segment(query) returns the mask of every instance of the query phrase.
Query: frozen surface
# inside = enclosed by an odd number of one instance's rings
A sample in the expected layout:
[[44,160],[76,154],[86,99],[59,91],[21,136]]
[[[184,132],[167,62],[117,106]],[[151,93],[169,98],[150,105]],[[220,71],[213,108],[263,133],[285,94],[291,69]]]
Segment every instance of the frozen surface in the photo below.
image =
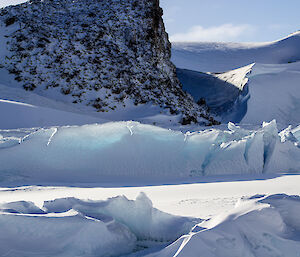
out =
[[[252,249],[242,235],[246,235],[249,240],[253,244],[255,249],[272,249],[269,256],[275,257],[279,252],[284,256],[295,257],[293,245],[298,245],[299,233],[299,223],[298,219],[299,207],[298,197],[280,196],[265,197],[264,194],[299,194],[299,175],[284,175],[272,178],[265,175],[251,178],[246,176],[216,177],[208,178],[199,183],[142,187],[100,188],[60,187],[26,187],[6,189],[0,188],[0,202],[1,216],[9,227],[1,226],[6,231],[12,231],[19,235],[18,240],[11,240],[11,249],[24,246],[22,241],[30,231],[34,231],[28,238],[35,239],[35,233],[39,235],[43,232],[44,238],[48,238],[47,245],[52,247],[51,241],[55,243],[59,240],[52,236],[52,232],[61,227],[63,238],[57,243],[62,245],[69,239],[83,239],[77,229],[87,226],[88,219],[99,231],[108,237],[104,228],[110,224],[114,224],[123,231],[128,231],[128,252],[149,247],[147,251],[135,252],[128,256],[142,256],[164,246],[163,236],[173,235],[166,231],[186,231],[184,238],[194,238],[185,245],[181,243],[182,238],[167,248],[168,252],[163,251],[164,256],[173,256],[181,244],[183,249],[179,256],[209,256],[211,249],[221,247],[212,256],[222,257],[233,256],[246,256],[248,250]],[[96,231],[91,234],[82,234],[85,238],[83,246],[101,244],[101,236],[96,239],[91,235],[98,235]],[[191,219],[169,215],[157,210],[156,208],[178,215],[187,215],[202,218],[211,218],[208,220]],[[234,253],[242,251],[242,255],[222,255],[222,250],[226,253],[226,247]],[[98,247],[97,255],[92,255],[88,250],[80,256],[102,256],[102,250]],[[135,199],[140,191],[144,191],[151,199],[155,208],[151,207],[152,203],[144,194],[140,194],[135,201],[128,199]],[[77,225],[73,228],[68,227],[69,222],[74,218]],[[10,256],[24,257],[19,252],[12,251]],[[193,233],[187,234],[195,222],[199,225],[194,228]],[[149,239],[140,240],[136,231]],[[249,256],[264,256],[258,251]],[[282,253],[286,243],[289,247],[289,251]],[[33,250],[30,256],[41,256]],[[47,222],[51,222],[47,230],[43,227]],[[25,227],[28,218],[31,222],[31,226]],[[8,236],[1,230],[1,234],[3,239]],[[77,245],[70,245],[74,250],[78,249]],[[273,240],[269,240],[264,234],[270,235]],[[192,255],[187,255],[189,249],[193,250]],[[36,251],[32,243],[27,245]],[[174,235],[169,239],[174,240],[178,234]],[[56,256],[68,256],[67,251],[62,255]],[[250,197],[258,193],[262,196]],[[16,230],[21,227],[29,230]],[[125,195],[126,197],[115,197],[119,195]],[[199,251],[197,245],[203,246]],[[73,251],[71,256],[77,256]],[[234,242],[228,246],[229,241]],[[158,234],[160,239],[156,240]]]
[[200,219],[185,218],[171,215],[160,211],[152,207],[152,202],[144,193],[140,193],[135,201],[129,200],[123,196],[112,198],[105,201],[85,201],[74,198],[67,198],[45,201],[41,209],[32,202],[25,201],[9,202],[0,204],[0,219],[1,229],[0,236],[1,240],[0,251],[0,256],[17,256],[21,257],[32,256],[116,256],[134,251],[143,245],[143,241],[155,241],[166,242],[173,241],[190,230]]
[[260,195],[256,195],[247,199],[243,199],[237,203],[234,210],[216,216],[195,226],[189,234],[182,237],[172,244],[160,252],[149,255],[158,257],[181,256],[198,257],[202,256],[209,257],[239,257],[243,256],[260,257],[273,257],[277,256],[288,257],[297,257],[300,253],[300,246],[299,242],[300,230],[299,214],[300,208],[300,200],[299,196],[290,196],[282,194],[268,196]]
[[0,165],[1,183],[13,182],[30,183],[40,183],[67,182],[72,183],[81,182],[85,183],[129,179],[136,181],[144,181],[148,179],[157,179],[184,178],[195,176],[229,174],[254,174],[282,172],[298,172],[300,168],[300,150],[297,143],[290,137],[285,137],[281,140],[275,121],[264,123],[262,128],[255,130],[247,130],[229,123],[228,130],[209,129],[204,131],[184,133],[160,128],[135,122],[120,122],[79,126],[57,127],[23,130],[0,130]]

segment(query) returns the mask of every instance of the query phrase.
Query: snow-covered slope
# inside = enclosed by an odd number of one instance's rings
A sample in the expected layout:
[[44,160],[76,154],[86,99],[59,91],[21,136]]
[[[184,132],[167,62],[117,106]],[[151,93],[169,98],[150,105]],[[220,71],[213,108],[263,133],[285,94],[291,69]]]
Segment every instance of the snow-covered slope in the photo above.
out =
[[300,122],[300,62],[286,64],[264,64],[256,63],[237,69],[228,72],[216,74],[212,73],[202,73],[194,71],[178,69],[178,76],[182,83],[184,89],[192,95],[196,101],[203,97],[213,113],[219,115],[222,122],[226,122],[230,121],[236,123],[260,125],[263,121],[276,119],[279,128],[281,129],[290,125],[297,126]]
[[250,124],[254,124],[258,125],[265,121],[276,119],[279,128],[283,128],[289,125],[297,126],[300,122],[300,71],[300,32],[296,32],[283,39],[274,42],[266,43],[236,44],[238,43],[177,43],[173,44],[173,60],[178,69],[178,76],[183,85],[183,88],[193,96],[196,101],[203,97],[214,114],[219,115],[222,122],[226,122],[231,121],[237,123]]
[[204,107],[195,103],[190,95],[183,92],[175,73],[175,66],[170,62],[171,47],[162,19],[162,10],[159,6],[159,0],[144,1],[121,1],[107,0],[103,1],[83,0],[74,1],[70,0],[33,0],[16,6],[10,6],[0,10],[0,65],[3,71],[8,71],[15,80],[12,84],[23,88],[28,91],[32,91],[48,98],[85,107],[93,112],[112,113],[129,108],[134,105],[145,105],[156,106],[158,110],[156,114],[163,112],[169,115],[180,115],[179,121],[183,124],[196,123],[211,124],[216,123]]
[[212,113],[216,114],[222,122],[226,122],[230,121],[235,122],[240,122],[247,110],[246,102],[248,98],[248,88],[246,86],[248,82],[247,74],[250,73],[254,64],[250,64],[250,65],[226,72],[222,73],[206,73],[182,69],[177,68],[177,76],[183,85],[183,89],[190,93],[197,102],[205,101]]
[[281,194],[267,196],[261,195],[257,195],[250,198],[241,200],[232,211],[215,216],[210,221],[205,221],[194,227],[190,234],[182,237],[174,243],[158,253],[147,255],[153,257],[168,257],[172,256],[185,257],[187,256],[192,257],[247,257],[273,257],[277,256],[288,257],[297,257],[300,253],[299,237],[300,233],[299,213],[300,209],[300,197]]
[[299,61],[300,59],[300,32],[298,31],[283,39],[274,42],[260,43],[207,43],[203,42],[195,43],[172,43],[172,60],[178,68],[188,69],[203,72],[223,72],[231,70],[257,62],[257,63],[272,64],[281,64]]
[[249,80],[248,85],[248,95],[249,99],[247,102],[247,111],[241,122],[245,124],[258,124],[263,120],[276,119],[278,126],[281,128],[291,125],[296,126],[300,123],[300,62],[288,64],[257,64],[254,66],[250,75],[248,75]]
[[100,122],[104,121],[90,116],[63,111],[42,107],[22,103],[13,101],[5,100],[0,100],[0,117],[2,117],[0,120],[0,129],[28,128],[37,127],[43,126],[43,127],[55,125],[63,125],[67,124],[72,125],[81,125]]
[[46,129],[34,129],[0,130],[0,178],[3,183],[15,183],[19,184],[36,183],[95,183],[115,181],[163,181],[194,176],[226,174],[255,174],[281,172],[296,172],[300,170],[300,151],[298,142],[289,128],[279,134],[275,122],[265,123],[261,129],[255,130],[246,130],[229,123],[228,130],[219,130],[215,129],[189,133],[185,133],[160,128],[135,122],[122,122],[69,127],[54,127]]

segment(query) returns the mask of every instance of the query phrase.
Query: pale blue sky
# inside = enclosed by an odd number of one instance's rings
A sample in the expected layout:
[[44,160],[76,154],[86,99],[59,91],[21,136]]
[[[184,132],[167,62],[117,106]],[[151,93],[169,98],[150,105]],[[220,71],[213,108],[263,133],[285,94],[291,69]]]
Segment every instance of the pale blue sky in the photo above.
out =
[[223,41],[246,42],[258,42],[275,40],[284,37],[293,32],[300,30],[300,0],[253,0],[249,1],[243,0],[161,0],[161,5],[164,10],[164,18],[167,30],[172,41]]
[[[244,42],[253,42],[272,41],[287,36],[287,35],[300,29],[300,0],[219,0],[160,0],[165,13],[164,18],[167,30],[170,36],[171,41],[221,41]],[[12,4],[16,4],[27,0],[0,0],[0,8]]]

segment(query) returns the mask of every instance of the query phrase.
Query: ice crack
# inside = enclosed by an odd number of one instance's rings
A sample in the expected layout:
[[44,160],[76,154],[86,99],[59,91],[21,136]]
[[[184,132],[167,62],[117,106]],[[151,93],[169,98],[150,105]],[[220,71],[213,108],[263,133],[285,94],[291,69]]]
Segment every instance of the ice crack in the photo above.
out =
[[52,140],[52,139],[57,132],[59,130],[57,128],[53,128],[54,131],[53,132],[49,138],[48,143],[47,141],[47,146],[49,146]]

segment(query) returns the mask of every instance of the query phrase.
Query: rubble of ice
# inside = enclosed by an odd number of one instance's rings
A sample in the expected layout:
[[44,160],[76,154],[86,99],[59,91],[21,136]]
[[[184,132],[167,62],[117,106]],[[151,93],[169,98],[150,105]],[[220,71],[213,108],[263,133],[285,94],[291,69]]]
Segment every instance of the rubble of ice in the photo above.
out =
[[38,207],[32,202],[23,201],[2,203],[0,207],[0,241],[0,256],[14,257],[19,256],[41,256],[45,257],[56,256],[72,257],[77,256],[99,257],[104,256],[117,256],[132,252],[147,241],[160,242],[172,242],[184,234],[189,232],[191,228],[201,220],[170,215],[153,208],[151,200],[143,192],[134,200],[128,200],[124,195],[103,201],[85,201],[73,198],[56,199],[52,201],[45,201],[43,207]]
[[153,257],[167,257],[172,256],[181,257],[214,257],[218,256],[227,257],[273,257],[277,256],[286,257],[296,257],[300,255],[300,246],[299,242],[300,228],[299,218],[300,204],[300,196],[290,196],[282,194],[268,196],[258,195],[239,201],[234,210],[227,213],[223,213],[214,217],[210,220],[204,221],[193,228],[191,232],[187,235],[183,236],[175,242],[158,253],[147,255]]
[[120,122],[79,126],[52,127],[28,130],[0,130],[0,164],[0,177],[2,182],[15,181],[22,181],[22,183],[56,182],[61,183],[94,183],[106,181],[128,179],[137,180],[179,178],[194,176],[226,174],[252,174],[284,172],[297,172],[300,168],[300,150],[291,129],[278,133],[276,121],[264,123],[262,127],[256,130],[247,130],[230,123],[228,125],[228,130],[212,129],[201,131],[184,133],[160,128],[155,126],[141,124],[137,122]]

